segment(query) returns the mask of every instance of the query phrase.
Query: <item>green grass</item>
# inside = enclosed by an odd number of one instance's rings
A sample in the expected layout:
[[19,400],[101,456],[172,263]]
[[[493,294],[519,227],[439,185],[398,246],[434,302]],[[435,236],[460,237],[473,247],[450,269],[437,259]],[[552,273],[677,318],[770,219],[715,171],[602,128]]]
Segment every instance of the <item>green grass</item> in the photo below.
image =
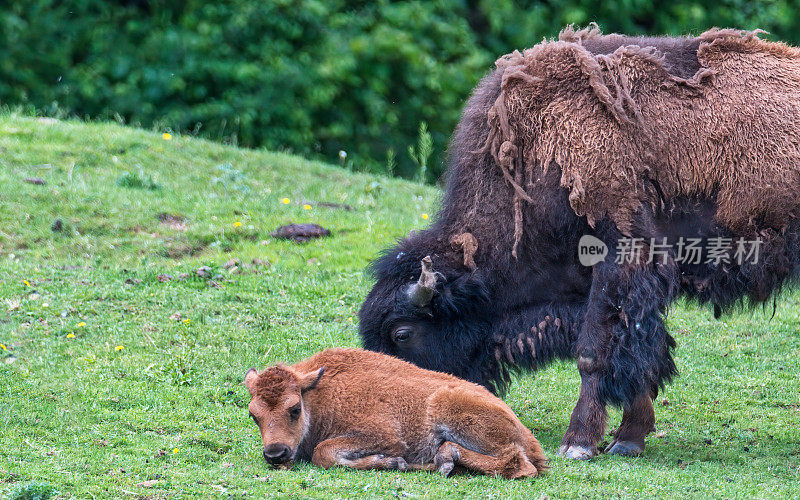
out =
[[[284,154],[244,150],[179,136],[166,141],[160,134],[111,125],[45,121],[4,113],[0,123],[0,344],[0,495],[26,490],[26,483],[48,483],[60,498],[309,497],[551,497],[800,497],[800,342],[797,293],[781,298],[774,319],[770,311],[742,314],[715,322],[707,310],[684,304],[675,307],[669,324],[680,345],[677,356],[681,377],[657,399],[657,433],[648,438],[646,455],[639,458],[600,457],[588,463],[567,461],[555,455],[580,386],[574,365],[560,364],[518,381],[506,401],[534,431],[552,460],[552,470],[540,479],[512,482],[481,476],[442,477],[421,473],[364,472],[299,465],[290,471],[268,469],[260,457],[260,440],[246,410],[248,395],[240,380],[248,367],[295,361],[323,348],[358,345],[356,312],[371,283],[363,271],[371,258],[397,238],[428,223],[421,215],[434,211],[440,192],[417,184],[356,174]],[[333,231],[332,237],[299,245],[272,239],[268,232],[287,222],[317,222]],[[199,277],[160,282],[157,275],[188,273],[203,265],[225,278],[210,281]],[[269,261],[239,274],[228,274],[222,265],[229,259]],[[316,206],[321,201],[352,205],[352,211]],[[28,177],[42,177],[45,186],[23,182]],[[611,411],[610,424],[618,422],[620,412]]]

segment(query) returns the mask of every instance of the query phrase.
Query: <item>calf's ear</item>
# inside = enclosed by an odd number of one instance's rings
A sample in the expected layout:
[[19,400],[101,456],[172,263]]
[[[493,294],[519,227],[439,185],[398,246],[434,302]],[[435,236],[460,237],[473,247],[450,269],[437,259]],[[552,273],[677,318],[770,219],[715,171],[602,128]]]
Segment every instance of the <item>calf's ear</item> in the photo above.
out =
[[246,373],[243,383],[252,394],[254,384],[258,376],[258,371],[254,368],[250,368]]
[[316,387],[324,373],[325,368],[324,366],[319,369],[308,373],[299,377],[300,382],[301,392],[305,392],[312,389]]

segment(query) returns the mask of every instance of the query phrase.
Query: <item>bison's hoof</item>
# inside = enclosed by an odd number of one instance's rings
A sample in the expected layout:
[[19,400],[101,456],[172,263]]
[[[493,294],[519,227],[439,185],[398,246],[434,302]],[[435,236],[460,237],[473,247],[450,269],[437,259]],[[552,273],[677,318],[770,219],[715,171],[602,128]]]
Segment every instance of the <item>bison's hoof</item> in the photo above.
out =
[[445,477],[449,476],[452,472],[455,466],[454,457],[449,453],[438,453],[434,459],[434,468]]
[[441,474],[446,477],[450,475],[455,467],[455,463],[452,461],[446,461],[436,465],[436,470]]
[[588,460],[597,455],[597,450],[593,447],[587,447],[576,445],[566,446],[568,445],[562,445],[558,453],[567,458],[581,460]]
[[402,471],[406,471],[408,468],[407,462],[401,457],[393,457],[388,460],[387,464],[389,469],[394,470]]
[[641,455],[644,451],[644,446],[631,441],[617,441],[615,438],[604,451],[607,453],[615,455],[635,457]]

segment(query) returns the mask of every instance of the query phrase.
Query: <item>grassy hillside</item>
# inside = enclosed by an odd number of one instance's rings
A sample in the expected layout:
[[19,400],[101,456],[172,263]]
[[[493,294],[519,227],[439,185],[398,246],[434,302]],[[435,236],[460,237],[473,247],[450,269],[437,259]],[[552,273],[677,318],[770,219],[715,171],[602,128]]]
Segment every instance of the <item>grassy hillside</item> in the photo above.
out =
[[[0,494],[23,491],[30,482],[48,482],[63,498],[295,497],[574,497],[578,496],[793,497],[800,495],[800,423],[798,295],[784,296],[771,320],[771,310],[714,321],[709,312],[692,306],[676,306],[669,323],[678,341],[679,380],[657,399],[657,432],[649,437],[647,455],[633,459],[603,456],[589,463],[570,462],[554,456],[577,396],[578,378],[574,365],[561,364],[519,380],[506,400],[541,441],[552,461],[551,473],[535,480],[511,482],[476,475],[447,478],[421,473],[363,472],[298,465],[292,471],[270,470],[260,457],[260,440],[247,414],[248,393],[240,383],[246,368],[299,359],[327,346],[357,346],[357,310],[371,283],[363,271],[371,258],[397,238],[426,224],[440,194],[435,189],[405,182],[354,174],[287,155],[237,149],[194,139],[101,124],[41,120],[0,114]],[[290,222],[316,222],[333,231],[332,237],[301,244],[275,240],[269,234],[275,227]],[[223,265],[236,257],[242,273],[230,273]],[[196,276],[195,269],[208,265],[212,280]],[[317,203],[349,204],[352,210]],[[25,181],[41,177],[43,186]]]

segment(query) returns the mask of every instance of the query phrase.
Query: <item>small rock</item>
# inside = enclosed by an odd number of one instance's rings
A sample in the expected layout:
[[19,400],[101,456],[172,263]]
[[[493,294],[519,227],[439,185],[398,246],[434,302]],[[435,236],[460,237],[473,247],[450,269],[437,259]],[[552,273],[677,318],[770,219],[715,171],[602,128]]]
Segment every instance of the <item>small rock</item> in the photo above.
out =
[[242,270],[242,268],[237,266],[234,266],[229,269],[229,274],[241,274]]
[[230,269],[241,264],[241,262],[239,258],[233,258],[229,260],[223,265],[224,270],[225,269]]
[[184,281],[190,278],[190,274],[185,272],[178,274],[177,278],[182,281]]
[[45,185],[46,181],[43,179],[39,177],[30,177],[24,179],[24,182],[36,185]]
[[169,319],[173,320],[178,321],[182,319],[182,315],[180,312],[176,312],[171,315],[170,315]]
[[[149,488],[156,486],[158,484],[158,480],[149,480],[138,483],[138,486]],[[162,451],[164,450],[159,450]]]
[[174,279],[175,278],[171,275],[167,274],[160,274],[157,276],[157,280],[162,283],[170,281]]
[[60,219],[56,219],[53,223],[50,229],[54,232],[59,232],[63,230],[63,223]]
[[125,280],[125,284],[132,285],[137,285],[141,283],[141,280],[137,278],[128,278]]
[[255,266],[270,266],[271,264],[269,260],[265,258],[264,259],[258,258],[253,258],[251,263]]
[[212,279],[215,280],[219,281],[224,279],[224,276],[221,274],[215,274]]
[[206,266],[201,266],[203,267],[198,268],[195,272],[197,276],[208,279],[212,277],[212,270],[210,267]]

